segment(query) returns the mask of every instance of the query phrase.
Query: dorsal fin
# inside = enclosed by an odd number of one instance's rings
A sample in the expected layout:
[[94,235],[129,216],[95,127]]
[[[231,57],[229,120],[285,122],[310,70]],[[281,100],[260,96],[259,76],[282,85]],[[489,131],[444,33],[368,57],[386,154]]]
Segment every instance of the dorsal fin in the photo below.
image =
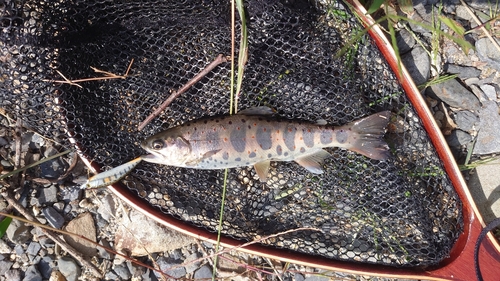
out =
[[251,107],[240,111],[236,114],[247,115],[271,115],[275,114],[274,110],[272,108],[265,106],[260,106],[256,107]]

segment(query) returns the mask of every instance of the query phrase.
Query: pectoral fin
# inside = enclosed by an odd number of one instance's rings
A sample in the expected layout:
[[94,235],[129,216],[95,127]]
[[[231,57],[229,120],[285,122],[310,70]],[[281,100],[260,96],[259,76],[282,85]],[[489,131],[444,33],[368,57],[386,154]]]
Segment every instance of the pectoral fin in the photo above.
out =
[[270,160],[264,160],[266,161],[259,162],[254,165],[254,167],[259,178],[261,182],[265,182],[267,181],[267,177],[270,165]]
[[324,159],[325,159],[331,156],[331,154],[326,151],[322,149],[320,149],[308,155],[295,159],[294,161],[305,168],[312,173],[319,174],[323,173],[323,169],[322,167]]
[[222,150],[220,148],[219,150],[215,150],[209,151],[202,155],[202,156],[195,159],[189,160],[187,163],[186,161],[186,165],[191,166],[195,166],[203,160],[209,158],[220,151]]

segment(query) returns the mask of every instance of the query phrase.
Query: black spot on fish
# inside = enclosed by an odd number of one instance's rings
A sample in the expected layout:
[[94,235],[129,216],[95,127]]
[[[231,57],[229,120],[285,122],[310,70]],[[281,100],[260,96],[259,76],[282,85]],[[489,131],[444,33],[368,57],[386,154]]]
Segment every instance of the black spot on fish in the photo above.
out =
[[276,151],[278,155],[282,155],[282,151],[283,153],[281,145],[279,145],[276,147]]
[[322,144],[330,144],[333,140],[333,132],[332,130],[324,129],[326,130],[322,130],[320,134],[320,140]]
[[231,144],[236,151],[239,152],[243,152],[245,151],[246,143],[245,139],[246,137],[246,127],[244,127],[237,130],[232,130],[230,134],[230,140]]
[[249,158],[253,158],[256,157],[256,153],[255,152],[251,152],[248,156]]
[[348,134],[345,130],[341,129],[336,131],[336,140],[341,144],[347,142],[348,138]]
[[234,160],[238,162],[241,161],[241,158],[239,157],[235,158]]
[[228,152],[224,152],[222,156],[224,160],[228,160],[229,158],[229,153]]
[[285,157],[289,155],[288,154],[290,153],[286,152],[284,154]]
[[302,136],[304,144],[308,147],[313,147],[314,145],[314,132],[310,129],[304,128],[302,131]]
[[301,147],[300,150],[301,153],[304,153],[305,152],[305,148],[303,147]]
[[269,153],[267,156],[268,158],[272,158],[272,154]]
[[204,124],[207,124],[208,122],[208,120],[204,120]]
[[228,124],[231,125],[232,123],[232,121],[229,121]]
[[245,123],[247,121],[245,119],[241,119],[241,122]]
[[294,151],[295,149],[295,141],[296,127],[292,126],[294,125],[290,125],[286,127],[284,131],[283,136],[285,144],[290,151]]
[[263,150],[267,150],[271,148],[272,147],[271,130],[269,130],[265,127],[261,126],[257,128],[256,139],[258,144]]

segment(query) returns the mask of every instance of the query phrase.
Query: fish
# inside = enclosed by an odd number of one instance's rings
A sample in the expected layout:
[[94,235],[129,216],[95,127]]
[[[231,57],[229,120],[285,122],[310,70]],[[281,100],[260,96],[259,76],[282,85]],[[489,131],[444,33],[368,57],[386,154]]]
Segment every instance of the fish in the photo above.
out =
[[388,111],[380,112],[338,127],[332,126],[321,120],[315,123],[281,118],[275,116],[274,111],[268,107],[262,106],[245,109],[234,115],[207,117],[187,122],[151,136],[141,142],[141,147],[151,154],[141,156],[144,161],[153,163],[186,168],[203,169],[220,169],[240,167],[253,165],[261,182],[266,182],[271,161],[294,161],[312,173],[317,174],[323,173],[323,161],[332,155],[323,148],[337,147],[353,151],[375,160],[386,160],[390,157],[389,147],[383,138],[392,113]]

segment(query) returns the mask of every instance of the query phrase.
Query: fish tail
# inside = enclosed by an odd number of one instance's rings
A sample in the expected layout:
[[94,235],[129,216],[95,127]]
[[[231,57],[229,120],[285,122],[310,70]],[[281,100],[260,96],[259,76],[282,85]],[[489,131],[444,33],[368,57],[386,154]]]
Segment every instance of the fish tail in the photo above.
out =
[[350,150],[354,151],[373,159],[378,160],[383,160],[388,159],[390,155],[388,146],[383,137],[385,134],[387,126],[390,120],[391,112],[389,111],[383,111],[352,122],[340,128],[347,129],[349,132],[349,144],[345,147]]

